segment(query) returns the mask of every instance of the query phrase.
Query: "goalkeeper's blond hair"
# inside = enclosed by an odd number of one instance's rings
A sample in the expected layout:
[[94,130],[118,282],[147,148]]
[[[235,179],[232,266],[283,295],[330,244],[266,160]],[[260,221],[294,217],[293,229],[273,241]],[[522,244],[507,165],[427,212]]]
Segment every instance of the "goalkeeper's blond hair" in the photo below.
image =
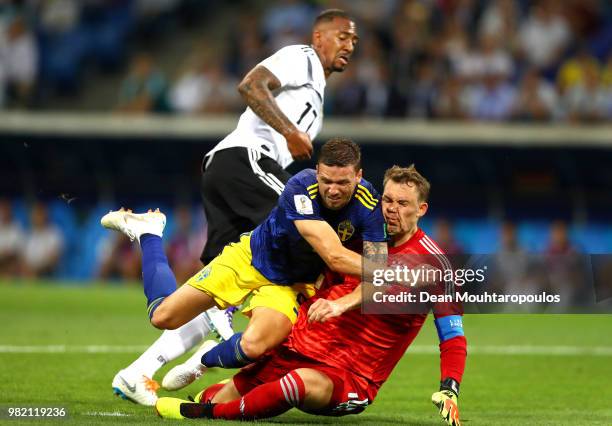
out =
[[414,184],[418,192],[420,202],[425,202],[428,200],[430,189],[430,184],[428,180],[418,172],[412,163],[409,167],[401,167],[396,165],[386,170],[383,181],[383,189],[389,180],[390,180],[396,183],[403,183],[405,184],[410,183]]

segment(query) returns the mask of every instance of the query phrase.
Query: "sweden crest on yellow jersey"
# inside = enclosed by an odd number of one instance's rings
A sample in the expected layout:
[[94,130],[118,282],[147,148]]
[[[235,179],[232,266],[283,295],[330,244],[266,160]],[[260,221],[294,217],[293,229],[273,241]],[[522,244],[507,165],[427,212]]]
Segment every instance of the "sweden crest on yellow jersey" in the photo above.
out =
[[208,265],[199,272],[195,278],[195,281],[201,281],[205,279],[210,275],[211,269],[211,265]]
[[338,224],[337,231],[340,238],[342,242],[344,242],[351,238],[355,231],[355,229],[350,220],[344,220]]

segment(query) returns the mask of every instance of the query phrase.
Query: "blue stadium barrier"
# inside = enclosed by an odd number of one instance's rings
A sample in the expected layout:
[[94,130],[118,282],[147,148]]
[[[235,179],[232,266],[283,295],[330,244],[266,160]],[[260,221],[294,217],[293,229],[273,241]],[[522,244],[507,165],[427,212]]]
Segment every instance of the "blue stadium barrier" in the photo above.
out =
[[494,253],[498,247],[499,222],[490,221],[464,220],[453,221],[455,236],[462,246],[465,251],[469,253],[480,254]]
[[49,218],[52,223],[59,227],[64,236],[64,243],[62,255],[58,268],[54,275],[60,278],[73,278],[74,270],[73,260],[77,254],[80,231],[75,214],[75,209],[70,207],[70,205],[63,201],[55,200],[47,205]]
[[517,224],[517,231],[519,243],[529,252],[542,252],[547,246],[549,239],[549,228],[550,224],[548,222],[538,221],[527,221]]
[[603,254],[612,253],[612,226],[600,223],[598,224],[591,224],[572,228],[570,235],[573,242],[574,242],[587,253],[596,254]]
[[16,199],[12,200],[11,199],[14,220],[25,230],[29,228],[30,219],[29,214],[29,209],[25,202],[21,199]]
[[[100,203],[86,211],[82,221],[78,220],[77,209],[62,200],[55,200],[48,203],[49,217],[52,223],[59,227],[65,238],[64,254],[54,277],[62,279],[85,281],[96,277],[99,260],[99,247],[103,240],[111,234],[100,226],[100,218],[110,210],[119,207],[114,203]],[[500,221],[480,219],[461,219],[451,220],[454,236],[466,253],[479,254],[493,253],[499,249]],[[579,250],[593,254],[612,253],[612,224],[602,223],[592,223],[571,226],[569,230],[571,240]],[[538,221],[524,221],[516,224],[519,242],[528,252],[539,253],[545,251],[549,243],[550,222]],[[176,232],[176,221],[174,209],[164,204],[147,203],[134,208],[134,212],[143,212],[150,208],[158,207],[166,214],[167,224],[164,236],[166,242],[170,241]],[[14,218],[20,223],[26,232],[30,229],[29,206],[21,199],[15,199],[13,203]],[[193,225],[192,232],[202,232],[203,213],[200,204],[196,203],[191,206]],[[435,239],[434,229],[436,221],[436,217],[424,217],[419,224],[423,230]]]
[[79,249],[75,259],[75,273],[74,278],[79,279],[90,279],[95,277],[97,273],[98,261],[98,248],[101,241],[109,233],[100,224],[100,219],[111,207],[104,205],[99,205],[89,211],[86,221],[81,225],[81,235],[79,241]]

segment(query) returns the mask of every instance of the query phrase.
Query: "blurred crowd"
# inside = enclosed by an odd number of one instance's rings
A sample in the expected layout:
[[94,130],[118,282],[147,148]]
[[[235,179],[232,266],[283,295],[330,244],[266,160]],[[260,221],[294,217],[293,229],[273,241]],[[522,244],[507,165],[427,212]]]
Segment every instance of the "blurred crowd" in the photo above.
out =
[[[20,214],[16,214],[10,199],[0,199],[0,278],[73,278],[130,281],[139,281],[141,277],[140,249],[123,234],[105,231],[99,224],[99,209],[94,209],[82,223],[74,223],[74,218],[68,218],[61,204],[38,201],[22,207]],[[194,208],[185,204],[179,204],[168,215],[168,224],[164,237],[169,262],[179,282],[183,282],[202,267],[199,258],[205,241],[205,225],[200,207]]]
[[[118,91],[116,108],[123,112],[158,112],[184,114],[239,112],[244,106],[236,91],[236,83],[255,64],[282,46],[308,42],[313,18],[322,8],[339,7],[352,13],[358,22],[360,41],[353,63],[343,75],[335,75],[329,80],[325,104],[327,114],[339,116],[404,117],[430,119],[598,122],[612,120],[612,5],[607,0],[337,0],[323,1],[285,0],[229,2],[214,10],[227,24],[220,34],[212,13],[202,25],[212,24],[209,32],[203,31],[182,65],[170,67],[149,51],[134,49],[127,53],[123,42],[135,25],[139,27],[176,12],[185,0],[86,0],[31,0],[11,3],[27,4],[33,12],[28,19],[18,13],[1,13],[3,38],[0,58],[0,83],[6,87],[4,105],[26,104],[38,78],[55,78],[64,86],[73,85],[76,72],[69,65],[73,53],[64,50],[64,43],[71,43],[72,51],[83,44],[96,49],[96,60],[107,66],[118,65],[124,58],[131,65]],[[95,22],[89,38],[101,39],[92,44],[80,39],[78,31],[83,22]]]
[[561,294],[561,302],[555,306],[558,310],[573,305],[586,305],[598,300],[595,289],[596,285],[589,270],[590,264],[582,249],[570,239],[567,223],[560,221],[556,221],[551,224],[549,234],[549,242],[543,254],[535,255],[531,254],[519,243],[516,224],[509,222],[502,224],[500,231],[500,247],[494,258],[491,282],[491,287],[495,290],[501,291],[507,294],[532,294],[545,291],[551,294]]
[[[20,214],[15,214],[12,203],[7,199],[0,199],[0,276],[32,278],[39,277],[74,277],[74,271],[69,270],[80,262],[87,262],[84,251],[92,250],[92,264],[84,278],[115,279],[134,281],[141,279],[140,254],[137,245],[122,234],[104,230],[99,223],[99,209],[93,209],[82,223],[70,223],[62,212],[63,206],[56,202],[52,207],[40,201],[22,207]],[[567,223],[560,221],[553,222],[536,229],[525,229],[531,238],[537,238],[541,243],[535,245],[525,241],[518,233],[517,224],[510,222],[502,222],[487,230],[477,225],[459,231],[457,236],[453,222],[443,218],[424,222],[424,228],[450,257],[459,257],[466,254],[495,253],[493,259],[502,266],[496,271],[507,285],[521,281],[529,272],[534,259],[538,256],[547,261],[558,262],[591,251],[592,247],[583,247],[572,241]],[[183,282],[200,268],[200,255],[205,242],[205,221],[200,207],[180,204],[167,212],[168,223],[164,236],[169,261],[179,281]],[[561,272],[556,282],[567,280],[572,274]],[[568,270],[572,269],[574,263],[566,261]],[[483,245],[480,241],[485,239],[488,243]],[[76,257],[73,262],[66,258]]]
[[143,67],[143,56],[137,56],[121,91],[121,107],[142,112],[142,103],[130,104],[129,88],[139,85],[142,97],[148,98],[149,111],[170,111],[189,114],[238,111],[244,107],[237,97],[236,84],[243,75],[263,58],[285,45],[309,42],[312,21],[321,7],[338,7],[350,11],[357,19],[361,38],[353,63],[343,75],[331,77],[326,94],[326,113],[339,116],[406,117],[426,119],[551,121],[594,122],[612,120],[612,9],[609,2],[596,0],[530,0],[428,0],[334,1],[315,3],[293,0],[262,2],[261,9],[247,9],[237,15],[228,27],[224,40],[198,42],[178,76],[167,83],[166,94],[162,93],[160,70],[150,65]]
[[[547,120],[596,121],[612,118],[612,56],[604,49],[595,57],[588,37],[598,37],[598,25],[605,29],[599,2],[582,2],[543,0],[527,6],[515,0],[479,1],[415,1],[351,2],[332,4],[354,11],[360,23],[361,42],[355,60],[346,73],[331,80],[326,103],[329,114],[355,116],[388,116],[429,118],[492,120]],[[231,28],[228,46],[198,46],[182,72],[168,88],[167,105],[160,105],[161,89],[159,70],[143,67],[143,58],[138,56],[122,90],[122,103],[127,106],[130,90],[138,80],[152,101],[148,103],[152,110],[166,108],[180,113],[225,112],[242,108],[235,90],[237,80],[260,60],[275,50],[287,44],[308,42],[310,28],[316,9],[303,2],[282,1],[268,7],[259,17],[244,13]]]
[[62,255],[65,238],[60,229],[49,221],[48,213],[45,204],[37,202],[31,206],[29,221],[29,227],[26,232],[19,223],[14,220],[11,203],[3,198],[0,202],[0,276],[21,276],[27,278],[32,278],[52,275],[56,270]]
[[200,3],[196,10],[202,11],[216,0],[100,0],[0,0],[0,108],[45,108],[52,96],[73,95],[88,89],[87,83],[95,84],[94,76],[123,72],[126,63],[135,53],[139,40],[155,43],[159,37],[167,36],[176,21],[186,22],[200,15],[191,13],[193,4]]
[[[474,262],[487,266],[486,281],[483,290],[505,294],[538,294],[542,292],[562,295],[562,301],[552,308],[561,310],[574,306],[592,306],[593,301],[600,301],[612,297],[612,289],[609,283],[612,276],[612,262],[608,254],[612,249],[612,227],[587,229],[560,220],[547,223],[470,221],[440,218],[422,220],[423,228],[447,254],[455,268],[474,268]],[[122,234],[105,230],[99,225],[100,209],[96,208],[86,213],[86,217],[74,224],[64,216],[62,203],[45,203],[40,201],[20,206],[21,211],[17,214],[10,200],[0,197],[0,279],[68,279],[88,281],[93,279],[105,282],[135,283],[141,280],[141,263],[139,246]],[[205,242],[205,221],[200,205],[177,204],[172,210],[166,210],[168,221],[164,237],[168,259],[179,283],[185,282],[201,268],[200,255]],[[521,308],[532,310],[534,306],[527,305]],[[609,245],[599,245],[602,240]]]
[[[185,205],[178,205],[172,214],[175,224],[169,236],[165,239],[167,256],[178,283],[183,283],[201,268],[200,257],[205,240],[204,228],[195,225],[191,208]],[[136,243],[130,241],[125,235],[118,233],[108,233],[98,243],[96,260],[98,264],[95,269],[97,278],[104,280],[115,279],[133,281],[140,280],[141,274],[141,268],[140,251]]]
[[[608,282],[603,283],[600,277],[594,279],[586,246],[582,247],[571,238],[567,222],[557,220],[549,224],[546,244],[536,252],[521,241],[517,224],[510,221],[504,221],[498,226],[496,248],[493,254],[484,254],[466,250],[453,234],[453,228],[449,220],[441,219],[434,224],[434,239],[450,258],[452,264],[457,268],[485,266],[485,282],[480,291],[492,293],[515,295],[529,295],[544,292],[561,295],[560,302],[555,304],[553,310],[561,310],[573,306],[585,306],[604,299],[601,288],[610,287]],[[534,305],[506,307],[513,312],[518,310],[533,311]],[[492,311],[499,311],[499,306]],[[468,291],[475,290],[468,287]]]

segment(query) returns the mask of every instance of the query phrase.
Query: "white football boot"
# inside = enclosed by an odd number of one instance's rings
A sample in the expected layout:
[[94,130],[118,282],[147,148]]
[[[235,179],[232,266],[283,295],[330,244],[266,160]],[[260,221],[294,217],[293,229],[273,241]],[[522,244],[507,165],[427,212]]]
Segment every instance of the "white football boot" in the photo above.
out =
[[114,394],[126,400],[139,404],[149,406],[154,406],[158,399],[156,392],[160,386],[155,380],[143,375],[131,372],[127,369],[123,369],[116,374],[112,382],[112,386]]
[[216,333],[219,339],[227,340],[234,334],[233,325],[233,315],[239,309],[235,307],[231,307],[225,310],[221,310],[216,307],[214,307],[206,311],[206,316],[208,317],[211,330]]
[[150,210],[146,213],[140,214],[136,214],[129,210],[122,209],[115,211],[111,211],[101,218],[101,225],[105,228],[117,231],[122,233],[129,237],[131,241],[138,240],[142,234],[152,234],[162,237],[163,232],[166,222],[166,218],[164,214],[157,209],[154,211]]
[[167,390],[176,390],[181,389],[192,383],[206,372],[207,368],[200,362],[203,355],[218,344],[215,340],[206,340],[200,347],[190,358],[183,363],[171,369],[165,376],[162,381],[162,387]]

